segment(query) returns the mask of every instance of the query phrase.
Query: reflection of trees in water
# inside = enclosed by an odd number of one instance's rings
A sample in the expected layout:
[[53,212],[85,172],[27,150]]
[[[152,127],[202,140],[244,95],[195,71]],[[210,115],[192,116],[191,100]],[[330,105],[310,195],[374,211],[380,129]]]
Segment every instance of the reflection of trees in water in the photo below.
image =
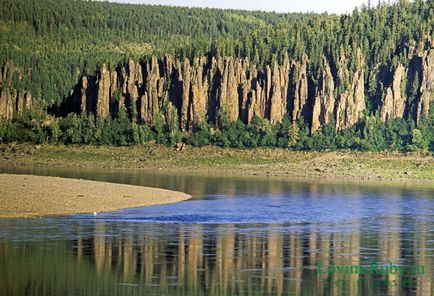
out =
[[[432,268],[434,267],[433,256],[433,238],[431,234],[432,232],[432,225],[427,223],[422,220],[418,219],[413,219],[414,225],[410,225],[417,231],[414,231],[413,237],[408,238],[413,244],[412,260],[416,265],[420,266],[424,265],[425,269],[426,275],[422,277],[412,277],[416,280],[419,281],[414,294],[418,296],[430,296],[434,294],[434,289]],[[423,209],[419,209],[415,208],[414,211],[416,213],[421,213]]]
[[[363,221],[352,226],[353,232],[320,233],[314,225],[305,225],[303,229],[282,231],[280,225],[270,225],[263,227],[226,225],[214,226],[207,225],[169,226],[140,223],[116,223],[97,221],[93,222],[93,236],[89,239],[89,227],[77,226],[78,239],[74,241],[56,241],[17,243],[0,243],[0,295],[23,294],[26,289],[57,294],[66,291],[80,291],[93,294],[109,293],[113,295],[151,293],[177,295],[256,295],[266,293],[274,295],[361,295],[396,293],[396,288],[374,288],[367,283],[359,285],[324,287],[315,268],[319,259],[324,265],[367,264],[373,261],[383,262],[398,261],[406,265],[415,264],[425,265],[427,275],[417,278],[422,282],[409,293],[416,295],[432,295],[433,290],[431,269],[433,251],[428,248],[433,238],[430,225],[417,219],[404,222],[399,219],[386,217],[384,221],[392,231],[379,231],[377,235],[363,232]],[[333,274],[331,280],[349,280],[353,282],[370,277],[361,275]],[[402,227],[414,228],[414,234],[400,234]],[[390,280],[399,280],[399,275],[388,274],[382,278]],[[398,215],[401,209],[397,206],[390,211]]]

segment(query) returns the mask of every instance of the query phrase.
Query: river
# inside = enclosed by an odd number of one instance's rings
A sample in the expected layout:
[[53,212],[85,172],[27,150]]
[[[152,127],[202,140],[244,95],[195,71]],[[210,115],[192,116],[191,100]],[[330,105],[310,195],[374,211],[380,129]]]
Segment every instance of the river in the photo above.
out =
[[193,199],[175,204],[128,209],[95,215],[82,214],[31,219],[0,219],[0,295],[434,295],[433,275],[434,259],[434,188],[412,185],[402,185],[293,181],[275,178],[239,178],[149,173],[138,170],[112,170],[66,169],[35,167],[0,168],[0,172],[19,173],[87,179],[164,188],[186,192],[193,195]]

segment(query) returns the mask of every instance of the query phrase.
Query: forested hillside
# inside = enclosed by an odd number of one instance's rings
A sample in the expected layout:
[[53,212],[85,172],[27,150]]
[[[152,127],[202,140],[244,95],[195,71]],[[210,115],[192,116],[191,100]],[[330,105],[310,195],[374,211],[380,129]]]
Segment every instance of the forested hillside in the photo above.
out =
[[361,7],[350,15],[286,14],[209,9],[196,9],[64,0],[0,0],[0,62],[3,66],[1,75],[0,116],[4,119],[0,129],[1,141],[27,141],[129,145],[154,140],[160,143],[173,145],[181,141],[198,146],[210,144],[237,147],[277,146],[298,149],[421,150],[434,149],[434,1],[400,1],[393,5],[381,4],[374,7]]

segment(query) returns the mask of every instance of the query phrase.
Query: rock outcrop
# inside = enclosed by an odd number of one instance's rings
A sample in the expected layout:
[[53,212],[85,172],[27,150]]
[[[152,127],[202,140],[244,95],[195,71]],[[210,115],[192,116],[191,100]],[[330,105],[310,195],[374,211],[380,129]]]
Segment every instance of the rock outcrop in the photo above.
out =
[[[105,118],[109,115],[116,117],[121,107],[126,109],[132,120],[153,125],[157,114],[166,114],[169,107],[176,111],[181,131],[192,130],[193,126],[202,122],[206,119],[216,123],[223,109],[231,121],[240,120],[249,124],[255,116],[267,119],[274,123],[281,122],[286,114],[295,122],[305,115],[312,120],[312,132],[325,125],[335,116],[338,129],[349,127],[359,119],[364,110],[364,70],[358,70],[353,75],[349,89],[339,96],[339,101],[336,105],[336,83],[341,83],[339,79],[334,79],[329,61],[323,57],[322,77],[315,100],[309,100],[308,56],[303,56],[300,61],[290,60],[287,54],[280,65],[276,60],[272,66],[267,66],[261,70],[247,59],[197,57],[192,62],[188,59],[180,60],[167,56],[161,59],[153,57],[142,65],[130,59],[126,65],[110,72],[106,65],[102,66],[95,81],[96,99],[95,117]],[[82,111],[86,109],[85,101],[89,104],[89,79],[82,77],[80,98]],[[364,62],[360,54],[360,65]],[[348,75],[342,71],[341,75]]]
[[[132,120],[137,120],[142,123],[154,124],[156,114],[168,110],[168,102],[178,111],[180,130],[191,130],[195,124],[199,124],[207,118],[213,122],[217,121],[219,114],[223,108],[231,121],[241,120],[246,123],[252,122],[254,116],[266,118],[274,122],[280,122],[288,111],[288,104],[292,106],[291,111],[295,116],[295,120],[299,118],[306,106],[308,95],[307,56],[299,63],[290,60],[288,56],[284,58],[282,66],[275,62],[272,67],[268,66],[261,71],[247,59],[235,59],[231,57],[212,59],[201,57],[196,58],[192,61],[185,59],[181,61],[167,56],[160,60],[154,57],[143,64],[136,63],[130,59],[125,66],[110,71],[105,63],[97,74],[94,87],[96,94],[91,94],[90,80],[87,76],[82,77],[76,94],[72,94],[69,98],[79,100],[80,112],[94,112],[96,117],[105,118],[109,115],[116,116],[122,107],[127,111]],[[89,108],[91,97],[95,97],[94,108]],[[291,90],[291,79],[296,82]]]
[[[193,65],[193,70],[191,74],[191,103],[189,107],[189,114],[188,118],[192,124],[198,124],[205,120],[206,113],[207,109],[208,87],[208,82],[206,76],[206,58],[196,58]],[[189,129],[193,128],[189,125]]]
[[363,69],[364,61],[360,50],[357,55],[359,68],[353,74],[350,80],[347,82],[349,75],[346,70],[344,57],[342,58],[338,76],[340,76],[338,80],[342,89],[346,89],[339,96],[336,109],[336,129],[341,130],[352,126],[359,121],[362,116],[365,109],[365,90],[364,71]]
[[[366,112],[365,91],[366,89],[364,55],[358,50],[350,68],[350,61],[342,53],[337,61],[323,56],[320,68],[312,69],[307,56],[303,56],[298,60],[292,60],[286,54],[280,63],[276,61],[262,68],[245,58],[239,59],[231,57],[197,57],[193,59],[175,59],[168,55],[159,59],[153,57],[146,61],[138,63],[130,58],[124,65],[110,69],[106,64],[94,75],[82,76],[68,99],[77,101],[72,104],[63,104],[63,106],[78,106],[61,113],[74,112],[92,113],[98,118],[117,117],[121,111],[138,123],[154,125],[160,116],[172,124],[178,124],[181,131],[189,131],[206,120],[216,124],[223,113],[232,121],[240,120],[247,124],[251,123],[255,116],[269,120],[274,123],[281,122],[287,115],[294,123],[302,117],[309,120],[311,134],[331,122],[335,122],[336,131],[351,127],[359,121]],[[383,76],[379,75],[379,64],[369,71],[366,77],[378,77],[378,86],[385,82],[384,97],[369,112],[373,113],[379,111],[382,121],[411,115],[418,121],[427,114],[434,95],[434,50],[418,53],[418,59],[411,71],[400,63],[394,72],[392,82],[383,71]],[[7,87],[14,67],[6,65],[0,76],[1,89],[0,116],[9,119],[17,112],[21,112],[30,106],[33,97],[28,93],[20,92]],[[411,100],[407,99],[409,90],[404,87],[416,69],[421,81],[417,97]],[[410,55],[415,56],[414,50]]]
[[294,62],[292,66],[292,71],[293,81],[295,81],[295,85],[293,85],[292,116],[292,120],[295,121],[299,120],[302,115],[306,105],[308,98],[308,84],[307,67],[308,61],[306,56],[303,57],[300,63]]
[[428,116],[430,107],[430,103],[434,101],[434,49],[432,49],[424,53],[422,57],[422,78],[420,90],[420,98],[418,102],[417,107],[416,121],[419,122],[423,116]]
[[24,75],[29,75],[29,73],[24,73],[23,69],[17,67],[11,62],[6,62],[2,68],[0,74],[0,120],[11,120],[14,116],[22,114],[26,110],[30,110],[31,106],[32,108],[33,99],[32,95],[29,91],[21,89],[15,89],[15,85],[13,85],[13,81],[14,77],[19,81],[23,80]]
[[239,70],[239,62],[230,57],[223,60],[225,61],[219,60],[218,63],[218,69],[222,76],[222,80],[220,86],[220,101],[218,105],[221,109],[226,108],[231,121],[234,121],[238,119],[239,107],[238,84],[239,78],[237,77],[240,73],[235,69]]
[[322,76],[320,84],[320,88],[315,97],[312,115],[311,133],[313,133],[323,126],[329,123],[331,118],[333,118],[334,114],[335,102],[335,84],[334,80],[329,63],[324,56],[322,60],[323,66]]
[[401,90],[402,88],[403,79],[405,79],[405,75],[406,71],[403,65],[399,64],[396,69],[394,74],[392,86],[387,88],[385,97],[380,112],[382,121],[386,121],[393,118],[400,118],[404,117],[405,108],[406,104],[406,99],[404,95]]
[[107,64],[103,64],[100,71],[98,79],[98,87],[97,98],[96,111],[96,115],[104,119],[109,115],[110,90],[110,73],[107,68]]
[[275,62],[274,67],[272,79],[272,84],[270,104],[270,112],[269,119],[273,122],[282,122],[283,118],[286,113],[289,82],[290,62],[288,56],[286,55],[283,62],[282,66],[279,66],[277,62]]
[[81,89],[80,87],[81,97],[80,108],[82,113],[86,113],[87,111],[87,94],[88,84],[88,80],[86,76],[83,76],[81,80]]

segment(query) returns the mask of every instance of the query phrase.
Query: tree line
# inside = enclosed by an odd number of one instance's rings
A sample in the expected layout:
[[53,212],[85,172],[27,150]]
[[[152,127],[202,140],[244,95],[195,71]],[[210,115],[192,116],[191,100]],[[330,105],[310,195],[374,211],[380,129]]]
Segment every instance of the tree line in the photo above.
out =
[[220,114],[218,124],[214,126],[206,122],[196,125],[192,133],[180,131],[176,123],[164,121],[162,116],[156,118],[161,118],[153,127],[138,124],[130,120],[123,110],[118,118],[95,119],[93,115],[78,115],[72,112],[64,118],[57,119],[52,117],[47,117],[42,113],[27,112],[11,121],[0,125],[0,142],[28,142],[39,143],[109,145],[120,146],[142,145],[151,141],[162,145],[173,146],[181,142],[197,147],[212,145],[227,148],[255,148],[259,147],[282,148],[304,151],[309,150],[320,151],[343,150],[368,151],[399,151],[403,152],[418,151],[429,151],[434,152],[434,112],[428,117],[422,119],[417,128],[413,120],[399,118],[390,120],[386,123],[380,120],[379,116],[367,116],[351,128],[337,132],[333,121],[312,136],[309,132],[309,127],[302,118],[297,122],[292,122],[288,116],[280,123],[272,124],[267,120],[256,116],[251,124],[247,125],[240,121],[231,122],[228,115],[224,112]]

